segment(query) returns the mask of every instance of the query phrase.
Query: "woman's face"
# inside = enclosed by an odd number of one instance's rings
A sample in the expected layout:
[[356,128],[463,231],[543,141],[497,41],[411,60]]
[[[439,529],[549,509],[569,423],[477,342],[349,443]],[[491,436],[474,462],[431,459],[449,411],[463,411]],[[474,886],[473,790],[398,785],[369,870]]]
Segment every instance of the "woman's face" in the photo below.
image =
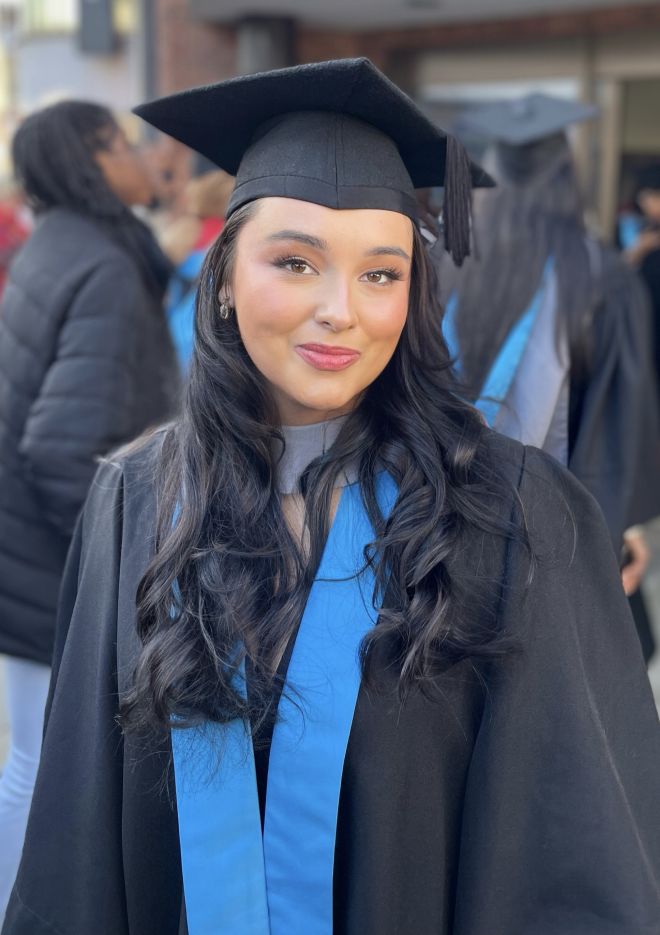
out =
[[221,297],[235,307],[239,330],[248,355],[270,385],[282,424],[311,424],[352,410],[365,390],[384,369],[394,352],[407,318],[413,243],[412,223],[406,216],[386,210],[334,210],[307,202],[284,198],[267,198],[258,202],[253,216],[245,222],[238,235],[231,285]]
[[155,193],[154,181],[142,156],[129,142],[123,130],[117,127],[112,131],[106,147],[97,151],[94,157],[102,172],[106,182],[110,188],[123,204],[129,207],[137,205],[150,205]]

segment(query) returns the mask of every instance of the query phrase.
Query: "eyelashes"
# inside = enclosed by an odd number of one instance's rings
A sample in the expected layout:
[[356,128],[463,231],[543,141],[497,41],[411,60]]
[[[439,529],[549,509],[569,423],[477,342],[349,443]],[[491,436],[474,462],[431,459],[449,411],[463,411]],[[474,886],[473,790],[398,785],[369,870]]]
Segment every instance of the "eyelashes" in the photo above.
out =
[[381,275],[386,276],[391,281],[400,281],[404,278],[402,273],[397,269],[393,267],[386,267],[370,271],[364,274],[364,276]]
[[[279,268],[287,269],[291,272],[297,272],[289,267],[296,266],[303,266],[313,270],[313,268],[310,263],[301,257],[288,255],[290,256],[282,256],[277,258],[273,261],[273,265]],[[298,272],[299,275],[306,275],[306,274]]]
[[[310,273],[294,269],[293,267],[303,267],[309,270],[316,272],[312,264],[300,256],[290,255],[284,255],[274,259],[273,265],[280,269],[284,269],[301,276],[310,275]],[[367,271],[359,278],[374,277],[385,277],[389,282],[400,281],[404,279],[403,273],[395,267],[379,267],[379,268]],[[384,285],[387,283],[375,282],[370,278],[365,280],[375,285]]]

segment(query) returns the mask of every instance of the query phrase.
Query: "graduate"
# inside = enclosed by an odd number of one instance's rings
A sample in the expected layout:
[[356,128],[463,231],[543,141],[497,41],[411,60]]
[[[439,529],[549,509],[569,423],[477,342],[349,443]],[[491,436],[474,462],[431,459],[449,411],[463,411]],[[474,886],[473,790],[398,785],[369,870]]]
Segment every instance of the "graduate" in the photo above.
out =
[[645,291],[617,254],[586,233],[581,195],[566,130],[596,115],[594,107],[538,93],[520,99],[486,104],[463,113],[456,126],[464,136],[488,142],[497,188],[483,195],[475,211],[476,256],[452,280],[453,289],[443,327],[468,397],[476,401],[490,425],[507,435],[542,448],[568,466],[600,503],[617,549],[626,529],[660,514],[657,401],[651,354],[651,322]]
[[68,563],[44,748],[24,854],[3,935],[604,935],[652,935],[660,919],[660,730],[607,530],[595,501],[569,473],[541,452],[495,434],[454,388],[450,356],[442,338],[435,277],[418,228],[414,188],[445,184],[446,243],[458,263],[467,251],[470,182],[488,183],[454,141],[436,128],[365,58],[310,65],[244,77],[143,105],[139,114],[237,176],[226,225],[203,269],[188,397],[180,420],[102,466],[80,522]]

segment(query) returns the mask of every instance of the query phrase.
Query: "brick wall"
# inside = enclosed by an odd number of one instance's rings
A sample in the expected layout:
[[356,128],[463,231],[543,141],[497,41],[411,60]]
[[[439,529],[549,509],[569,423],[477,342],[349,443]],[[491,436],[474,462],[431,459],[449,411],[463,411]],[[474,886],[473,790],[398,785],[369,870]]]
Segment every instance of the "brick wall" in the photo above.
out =
[[633,31],[660,31],[660,4],[651,5],[626,3],[616,8],[472,22],[455,23],[396,31],[389,30],[375,31],[369,34],[366,41],[383,57],[406,51],[421,51],[436,48],[454,48],[461,46],[493,45],[535,41],[621,34]]
[[[473,22],[453,23],[419,28],[377,30],[357,33],[344,30],[317,29],[300,25],[296,39],[296,59],[301,62],[366,55],[380,67],[388,71],[400,55],[432,49],[489,45],[614,34],[632,31],[660,31],[660,4],[651,5],[624,3],[617,8]],[[165,93],[231,76],[237,71],[233,28],[192,20],[188,10],[188,0],[156,0],[156,54],[158,93]]]
[[[619,35],[636,31],[648,34],[660,34],[660,3],[652,5],[622,3],[619,8],[475,22],[454,23],[421,28],[378,30],[357,33],[344,30],[318,29],[300,25],[296,33],[295,54],[298,62],[319,61],[333,58],[366,55],[403,87],[408,89],[408,77],[415,53],[433,49],[488,46],[590,36]],[[189,13],[188,0],[155,0],[155,17],[154,30],[157,94],[167,94],[184,88],[213,82],[236,74],[236,43],[233,28],[194,20]],[[166,145],[161,139],[158,157],[169,166],[169,175],[178,181],[172,185],[178,190],[188,171],[188,154],[170,140]]]
[[617,8],[562,13],[538,16],[446,24],[405,29],[389,29],[355,33],[304,28],[299,31],[298,46],[298,61],[320,61],[334,57],[366,55],[382,68],[391,72],[391,64],[403,54],[434,49],[506,44],[590,36],[613,35],[634,31],[660,33],[660,4],[652,5],[624,3]]
[[235,38],[232,28],[194,21],[189,15],[187,0],[157,0],[155,7],[155,29],[156,85],[158,94],[168,94],[188,87],[209,83],[233,76],[236,72]]

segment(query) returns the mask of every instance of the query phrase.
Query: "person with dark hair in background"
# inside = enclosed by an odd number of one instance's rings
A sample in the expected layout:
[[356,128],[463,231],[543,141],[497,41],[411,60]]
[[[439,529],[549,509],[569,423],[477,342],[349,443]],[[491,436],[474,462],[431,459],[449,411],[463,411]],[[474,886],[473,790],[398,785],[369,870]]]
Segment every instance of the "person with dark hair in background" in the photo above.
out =
[[444,325],[466,392],[496,429],[555,455],[588,488],[603,510],[615,548],[621,550],[625,534],[627,559],[622,574],[628,594],[637,591],[649,555],[638,531],[629,528],[660,513],[658,444],[659,430],[654,377],[649,354],[650,312],[642,286],[616,253],[586,233],[583,206],[566,130],[569,124],[594,116],[594,108],[538,94],[520,100],[491,104],[464,113],[458,128],[491,143],[492,171],[499,185],[482,196],[475,207],[474,233],[478,254],[455,276]]
[[445,184],[445,243],[459,263],[468,247],[470,183],[483,178],[457,142],[439,130],[367,60],[350,58],[243,77],[143,105],[137,113],[237,175],[225,226],[202,269],[188,394],[180,420],[102,466],[78,525],[63,587],[53,689],[24,853],[5,923],[4,935],[523,935],[628,935],[653,931],[660,914],[660,731],[606,528],[594,499],[554,460],[491,431],[457,390],[441,330],[436,278],[421,235],[414,188]]
[[6,658],[11,747],[0,785],[0,918],[4,912],[20,853],[38,761],[53,645],[58,591],[72,533],[100,457],[176,413],[179,390],[177,365],[161,303],[171,267],[146,226],[131,213],[130,205],[148,205],[153,197],[149,174],[109,110],[92,103],[71,101],[56,104],[28,116],[15,135],[12,150],[15,175],[37,219],[36,228],[12,264],[0,312],[0,651]]

